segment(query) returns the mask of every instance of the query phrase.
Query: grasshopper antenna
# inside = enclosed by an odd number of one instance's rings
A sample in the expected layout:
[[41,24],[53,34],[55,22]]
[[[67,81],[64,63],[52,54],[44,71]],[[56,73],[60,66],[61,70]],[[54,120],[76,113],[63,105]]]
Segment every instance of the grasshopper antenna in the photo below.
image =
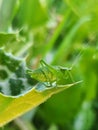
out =
[[[82,55],[83,55],[83,50],[81,50],[78,55],[77,55],[75,60],[71,66],[70,69],[71,71],[73,68],[79,60]],[[73,83],[75,82],[75,81],[72,76],[70,72],[68,71],[70,70],[67,71]]]
[[83,54],[84,53],[83,50],[81,50],[78,55],[77,55],[75,60],[71,66],[70,69],[72,69],[76,64],[79,60]]

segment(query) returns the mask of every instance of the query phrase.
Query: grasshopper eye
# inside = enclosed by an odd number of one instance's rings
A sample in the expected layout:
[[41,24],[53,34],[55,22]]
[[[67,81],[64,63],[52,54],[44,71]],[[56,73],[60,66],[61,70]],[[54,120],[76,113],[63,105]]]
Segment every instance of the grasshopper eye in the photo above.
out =
[[58,67],[61,72],[64,73],[70,69],[65,67],[60,66]]
[[60,69],[60,70],[64,75],[66,71],[65,69]]

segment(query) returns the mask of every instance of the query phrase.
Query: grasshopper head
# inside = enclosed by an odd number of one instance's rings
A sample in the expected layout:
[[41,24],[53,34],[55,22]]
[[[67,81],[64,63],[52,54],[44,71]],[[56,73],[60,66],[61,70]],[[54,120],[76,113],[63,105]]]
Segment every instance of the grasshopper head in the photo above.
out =
[[71,71],[72,69],[73,68],[69,68],[60,66],[58,67],[61,72],[63,73],[64,72],[65,73],[67,71]]

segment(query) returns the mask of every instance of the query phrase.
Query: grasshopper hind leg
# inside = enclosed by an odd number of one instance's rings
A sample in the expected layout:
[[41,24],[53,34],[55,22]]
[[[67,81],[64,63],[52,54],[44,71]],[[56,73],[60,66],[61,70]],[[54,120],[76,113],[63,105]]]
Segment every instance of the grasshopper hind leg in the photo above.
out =
[[[50,80],[54,77],[50,76],[52,77],[50,79],[49,74],[51,75],[53,75],[55,71],[53,67],[52,66],[47,64],[44,60],[40,60],[40,63],[43,68],[43,70],[42,70],[44,75],[45,75],[47,81],[45,81],[49,84],[48,87],[52,87],[57,86],[56,83],[57,85],[56,80],[54,81]],[[46,73],[46,70],[44,70],[44,68],[47,69],[47,71]],[[47,72],[49,72],[48,73],[47,75]]]
[[49,87],[53,86],[51,80],[45,71],[43,67],[43,71],[42,69],[41,71],[45,77],[46,78],[46,82],[44,82],[44,85],[48,87]]

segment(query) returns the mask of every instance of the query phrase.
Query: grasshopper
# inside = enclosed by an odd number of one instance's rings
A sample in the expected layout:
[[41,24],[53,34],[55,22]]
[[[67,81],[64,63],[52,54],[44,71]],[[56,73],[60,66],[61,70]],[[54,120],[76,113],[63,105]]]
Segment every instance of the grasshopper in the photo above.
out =
[[30,71],[32,70],[28,70],[28,74],[30,74],[32,78],[33,78],[42,83],[44,83],[46,87],[50,87],[57,86],[57,84],[62,84],[62,80],[66,82],[68,78],[72,79],[70,80],[73,81],[71,74],[70,75],[71,68],[68,68],[60,66],[52,66],[48,64],[43,60],[40,61],[41,67],[37,69]]

